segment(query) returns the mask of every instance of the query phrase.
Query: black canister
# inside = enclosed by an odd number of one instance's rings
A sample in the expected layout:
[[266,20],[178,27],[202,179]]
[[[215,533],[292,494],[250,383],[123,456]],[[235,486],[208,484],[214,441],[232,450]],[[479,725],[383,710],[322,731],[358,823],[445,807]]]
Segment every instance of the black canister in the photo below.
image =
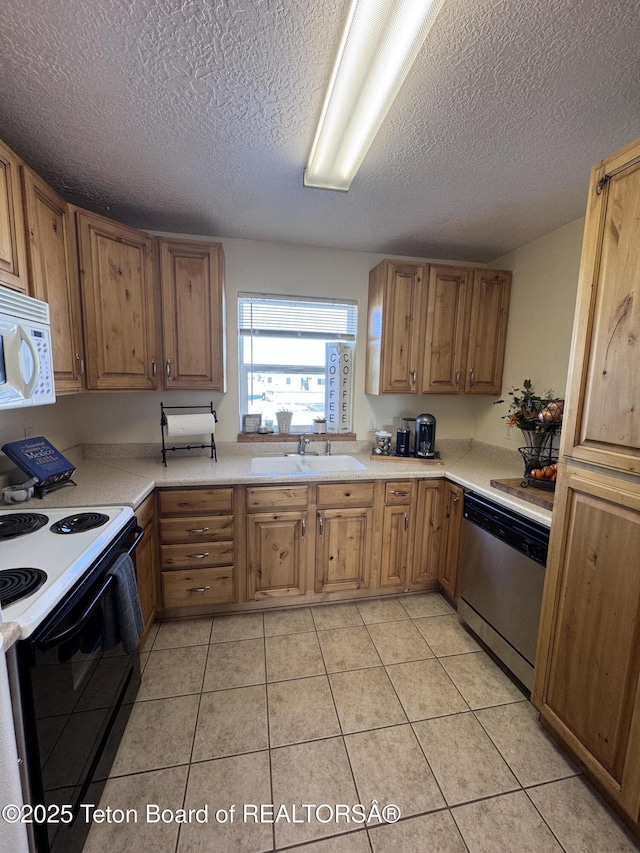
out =
[[401,428],[397,430],[395,455],[399,457],[408,457],[410,454],[410,448],[411,430]]

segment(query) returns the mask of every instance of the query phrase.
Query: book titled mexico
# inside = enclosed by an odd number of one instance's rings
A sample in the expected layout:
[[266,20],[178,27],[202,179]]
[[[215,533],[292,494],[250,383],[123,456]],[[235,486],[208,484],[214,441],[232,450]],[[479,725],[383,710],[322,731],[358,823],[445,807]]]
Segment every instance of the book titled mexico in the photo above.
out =
[[69,479],[74,472],[75,468],[48,440],[41,436],[7,443],[2,446],[2,451],[41,488]]

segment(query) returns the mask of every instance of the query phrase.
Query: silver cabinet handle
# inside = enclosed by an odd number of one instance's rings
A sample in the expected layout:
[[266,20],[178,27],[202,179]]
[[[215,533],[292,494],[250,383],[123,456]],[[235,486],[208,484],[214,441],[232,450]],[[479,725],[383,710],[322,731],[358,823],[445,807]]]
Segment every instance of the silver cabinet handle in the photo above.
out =
[[187,590],[188,592],[201,594],[210,589],[210,586],[204,586],[202,587],[188,588]]
[[459,501],[459,495],[456,494],[453,498],[453,502],[456,503]]
[[301,521],[301,538],[304,539],[306,534],[306,520],[303,518]]
[[406,490],[392,490],[391,489],[390,494],[398,496],[407,496],[410,492]]
[[167,358],[166,361],[166,376],[168,381],[171,381],[172,378],[171,373],[171,359]]
[[152,379],[155,380],[157,375],[157,370],[156,363],[155,359],[151,359],[151,367]]
[[404,528],[405,532],[407,532],[409,528],[409,517],[407,513],[405,513],[404,516]]
[[474,370],[470,368],[469,375],[470,386],[474,386],[475,382]]
[[203,559],[208,556],[209,556],[209,552],[203,552],[205,553],[197,554],[187,554],[186,557],[193,559]]
[[414,369],[410,371],[411,383],[411,385],[415,385],[416,381],[416,370]]
[[319,536],[322,537],[323,535],[323,516],[318,511],[319,531]]
[[79,375],[83,375],[85,373],[85,369],[84,360],[80,355],[79,353],[76,353],[75,357],[78,364]]
[[190,533],[199,534],[209,531],[211,529],[208,527],[203,527],[201,528],[196,528],[186,529],[185,533],[186,532]]
[[459,385],[460,375],[460,369],[457,369],[455,373],[455,384],[458,385]]

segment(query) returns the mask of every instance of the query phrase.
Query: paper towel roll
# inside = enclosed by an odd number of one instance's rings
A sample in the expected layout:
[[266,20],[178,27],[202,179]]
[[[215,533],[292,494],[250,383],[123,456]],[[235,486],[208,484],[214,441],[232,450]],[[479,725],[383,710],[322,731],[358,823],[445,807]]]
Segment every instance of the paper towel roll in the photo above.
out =
[[215,432],[215,420],[213,414],[209,413],[203,414],[166,415],[167,425],[167,434],[171,437],[199,436],[200,435],[211,434]]

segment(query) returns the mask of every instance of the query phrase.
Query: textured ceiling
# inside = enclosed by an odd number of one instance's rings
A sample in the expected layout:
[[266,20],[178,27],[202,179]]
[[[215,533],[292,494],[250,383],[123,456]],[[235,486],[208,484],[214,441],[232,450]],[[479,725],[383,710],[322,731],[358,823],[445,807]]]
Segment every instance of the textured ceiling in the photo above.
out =
[[69,200],[136,226],[158,230],[271,240],[407,255],[489,261],[584,214],[589,169],[594,162],[640,135],[640,16],[637,0],[447,0],[399,96],[347,194],[302,188],[302,175],[349,0],[4,0],[0,44],[0,136]]

